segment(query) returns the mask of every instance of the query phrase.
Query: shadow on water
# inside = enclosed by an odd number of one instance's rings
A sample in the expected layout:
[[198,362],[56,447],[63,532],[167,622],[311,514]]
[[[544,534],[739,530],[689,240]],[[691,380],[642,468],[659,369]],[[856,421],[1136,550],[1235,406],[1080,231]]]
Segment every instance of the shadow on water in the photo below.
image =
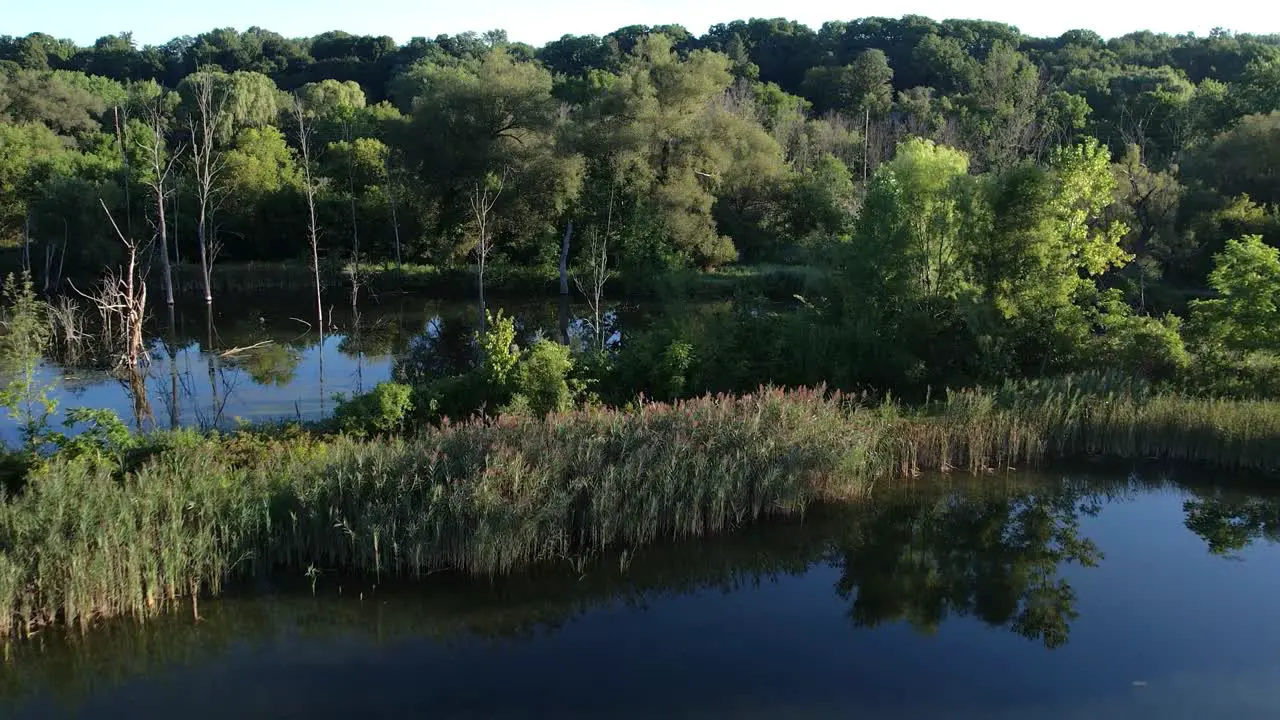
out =
[[[242,588],[224,599],[202,603],[202,622],[194,625],[185,613],[145,622],[107,622],[83,635],[50,630],[27,642],[8,645],[0,693],[11,708],[33,699],[44,707],[71,709],[102,688],[214,663],[234,663],[259,651],[295,652],[296,642],[320,643],[328,662],[342,663],[343,648],[354,639],[375,645],[411,643],[447,648],[458,642],[545,644],[580,617],[607,613],[602,632],[620,632],[633,613],[694,598],[732,616],[743,602],[761,602],[753,622],[738,629],[743,643],[768,638],[770,623],[796,611],[780,600],[751,600],[750,590],[776,585],[810,597],[811,603],[839,606],[825,632],[858,643],[851,631],[896,626],[915,628],[918,636],[930,636],[946,625],[967,619],[1050,651],[1067,646],[1080,613],[1077,592],[1069,577],[1106,564],[1104,551],[1083,529],[1105,508],[1143,501],[1170,491],[1184,497],[1184,522],[1214,554],[1239,552],[1258,540],[1276,541],[1280,500],[1207,485],[1194,486],[1130,478],[1001,478],[975,480],[931,479],[882,491],[866,503],[817,506],[804,517],[757,525],[728,536],[674,543],[597,557],[583,566],[547,565],[528,573],[479,581],[443,573],[415,583],[373,583],[371,578],[339,578],[320,571],[309,578],[276,579],[269,587]],[[1178,530],[1165,524],[1148,532],[1168,534]]]

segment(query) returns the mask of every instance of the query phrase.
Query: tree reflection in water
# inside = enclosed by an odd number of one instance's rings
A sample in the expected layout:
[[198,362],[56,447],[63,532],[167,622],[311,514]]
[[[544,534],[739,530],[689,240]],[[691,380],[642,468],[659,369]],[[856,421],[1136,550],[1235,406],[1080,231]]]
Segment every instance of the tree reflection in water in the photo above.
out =
[[1068,488],[1050,491],[972,494],[892,499],[869,503],[833,546],[833,560],[843,571],[836,591],[851,604],[848,615],[856,626],[867,627],[901,620],[930,633],[950,617],[973,616],[992,626],[1003,626],[1027,638],[1041,641],[1051,649],[1067,642],[1070,621],[1076,618],[1075,594],[1070,585],[1059,577],[1059,567],[1068,562],[1091,568],[1103,558],[1099,547],[1079,533],[1080,518],[1099,511],[1098,499]]
[[[829,592],[843,604],[849,632],[902,621],[928,634],[946,622],[968,617],[1055,649],[1066,643],[1077,615],[1076,593],[1061,573],[1071,564],[1089,568],[1104,561],[1102,550],[1082,532],[1082,521],[1112,502],[1135,500],[1169,483],[1137,479],[1085,480],[1051,477],[1043,479],[987,478],[892,488],[864,502],[814,507],[805,516],[754,525],[727,536],[664,544],[595,558],[586,567],[560,563],[509,576],[477,581],[444,572],[414,583],[356,578],[320,576],[314,596],[305,578],[276,579],[268,588],[246,588],[221,601],[201,603],[202,621],[194,626],[182,613],[142,623],[106,622],[84,634],[49,632],[5,648],[8,661],[0,677],[0,699],[11,701],[35,694],[50,694],[72,702],[108,682],[143,676],[203,659],[224,658],[234,648],[269,647],[287,635],[324,640],[355,635],[375,644],[477,637],[533,642],[585,612],[610,605],[643,608],[675,595],[711,590],[731,592],[832,566],[840,575],[830,591],[815,582],[800,587]],[[1277,540],[1280,506],[1275,499],[1199,488],[1190,490],[1183,521],[1216,555],[1237,552],[1258,539]],[[720,592],[700,596],[698,603],[723,602]],[[635,617],[609,615],[610,622],[636,622]]]
[[1235,556],[1257,541],[1280,542],[1280,498],[1273,494],[1253,495],[1222,488],[1196,489],[1194,497],[1183,503],[1186,527],[1204,540],[1210,553],[1221,556]]

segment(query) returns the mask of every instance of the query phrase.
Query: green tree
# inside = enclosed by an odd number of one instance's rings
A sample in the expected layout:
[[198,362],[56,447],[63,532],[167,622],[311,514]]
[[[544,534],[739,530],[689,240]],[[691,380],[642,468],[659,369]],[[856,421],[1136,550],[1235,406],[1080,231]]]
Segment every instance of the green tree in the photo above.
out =
[[1001,169],[1010,167],[1028,154],[1035,145],[1038,117],[1043,100],[1039,70],[1026,56],[1005,42],[997,42],[979,67],[970,90],[962,99],[966,144],[977,165],[984,169]]
[[884,52],[878,49],[868,49],[859,54],[853,63],[844,67],[824,66],[810,68],[805,77],[803,88],[805,96],[812,101],[817,112],[842,111],[861,116],[866,111],[878,117],[888,112],[893,102],[893,71]]
[[1186,236],[1178,232],[1176,223],[1179,207],[1184,189],[1172,173],[1153,171],[1143,162],[1141,150],[1136,144],[1129,146],[1122,160],[1112,166],[1116,181],[1116,202],[1113,208],[1114,215],[1125,223],[1130,230],[1122,242],[1122,247],[1135,258],[1132,266],[1138,283],[1140,306],[1146,306],[1146,286],[1161,279],[1165,267],[1182,263],[1193,253]]
[[[593,104],[583,143],[585,154],[599,159],[604,185],[616,185],[631,196],[637,222],[630,224],[623,245],[624,254],[661,257],[665,252],[708,267],[734,260],[737,254],[732,240],[720,233],[713,215],[717,189],[723,183],[741,183],[740,167],[760,160],[761,153],[781,158],[776,144],[768,143],[756,123],[743,122],[718,103],[732,83],[726,56],[703,50],[692,51],[683,61],[673,50],[669,38],[652,34],[639,40],[624,62],[622,71]],[[646,250],[638,250],[636,239],[659,240]],[[654,228],[654,235],[640,232],[645,225]]]
[[1215,257],[1214,268],[1209,277],[1209,283],[1219,296],[1213,299],[1193,301],[1191,308],[1193,323],[1202,338],[1212,345],[1234,352],[1280,352],[1280,250],[1264,244],[1259,236],[1246,236],[1240,239],[1228,241],[1224,250]]
[[1262,204],[1280,204],[1280,174],[1275,171],[1280,165],[1280,111],[1267,114],[1250,115],[1242,118],[1236,126],[1220,134],[1205,147],[1192,154],[1185,167],[1186,176],[1197,179],[1227,196],[1245,195]]
[[1113,200],[1115,182],[1107,149],[1093,140],[1054,151],[1046,168],[1023,164],[988,180],[981,210],[970,220],[968,245],[974,264],[974,279],[985,306],[995,314],[978,325],[980,335],[1001,338],[1006,349],[1018,348],[1015,361],[1023,371],[1046,370],[1078,362],[1077,349],[1083,347],[1090,331],[1084,304],[1092,297],[1097,276],[1132,259],[1119,245],[1129,228],[1105,215]]
[[581,183],[581,161],[562,147],[550,73],[536,64],[518,61],[500,48],[478,59],[450,65],[428,63],[414,70],[419,84],[410,131],[417,139],[405,147],[438,207],[438,227],[451,243],[450,251],[457,257],[470,251],[467,229],[473,219],[467,194],[491,175],[508,176],[500,204],[495,206],[496,236],[527,245],[554,228],[556,218],[579,191]]
[[228,231],[232,236],[255,241],[234,244],[227,249],[228,254],[239,259],[274,258],[281,259],[295,257],[304,249],[299,242],[297,228],[303,225],[300,199],[303,180],[295,152],[289,146],[280,130],[272,126],[259,128],[251,127],[239,131],[234,145],[221,157],[220,186],[224,196],[222,204],[227,216]]
[[36,296],[29,275],[17,278],[11,273],[5,281],[3,314],[0,319],[0,374],[6,383],[0,388],[0,407],[6,408],[11,418],[21,423],[23,443],[29,451],[37,449],[42,435],[48,430],[48,418],[56,408],[56,401],[49,398],[50,388],[38,384],[36,375],[50,336],[44,305]]
[[877,170],[875,182],[855,232],[853,251],[863,273],[895,302],[932,297],[953,296],[965,285],[965,274],[958,264],[962,261],[965,195],[970,191],[968,181],[969,158],[961,151],[921,139],[911,139],[900,146],[894,159]]
[[51,130],[39,123],[0,124],[0,239],[7,244],[18,244],[29,227],[28,222],[33,204],[39,195],[39,184],[52,177],[71,174],[75,156]]
[[796,174],[792,183],[789,231],[794,239],[801,240],[814,236],[821,236],[829,239],[846,237],[850,233],[856,206],[856,190],[850,170],[840,159],[828,153],[813,167]]

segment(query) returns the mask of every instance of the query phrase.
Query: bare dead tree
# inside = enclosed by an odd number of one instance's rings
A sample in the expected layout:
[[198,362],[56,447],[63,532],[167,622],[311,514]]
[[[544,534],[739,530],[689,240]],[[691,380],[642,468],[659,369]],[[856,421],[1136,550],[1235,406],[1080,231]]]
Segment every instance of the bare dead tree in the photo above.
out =
[[99,295],[95,300],[100,310],[114,316],[123,341],[117,367],[135,370],[142,361],[148,359],[143,337],[143,326],[146,315],[147,291],[139,259],[140,255],[145,257],[146,248],[134,238],[122,232],[104,201],[99,201],[126,253],[126,265],[122,272],[118,270],[110,270],[101,282]]
[[113,371],[132,396],[135,424],[141,429],[144,421],[153,418],[141,366],[150,360],[143,339],[143,327],[147,310],[147,292],[144,265],[150,243],[141,243],[121,229],[104,201],[100,199],[100,203],[114,231],[124,248],[126,255],[125,268],[107,269],[94,295],[85,294],[72,286],[81,296],[96,305],[102,319],[102,345],[114,359]]
[[506,170],[500,178],[489,177],[475,183],[468,201],[476,223],[477,240],[475,250],[478,266],[478,281],[481,323],[480,328],[483,333],[487,322],[486,311],[484,277],[488,258],[492,251],[495,219],[494,209],[505,187]]
[[315,200],[316,188],[311,155],[311,147],[313,127],[303,102],[295,96],[293,114],[298,126],[298,139],[302,160],[304,191],[307,201],[309,222],[307,231],[311,254],[311,267],[313,274],[317,313],[317,325],[322,347],[325,333],[323,307],[321,295],[322,291],[318,253],[318,233]]
[[[44,263],[43,286],[42,290],[47,296],[61,285],[69,234],[69,227],[66,217],[61,219],[63,227],[62,241],[60,245],[46,240],[44,244]],[[55,257],[58,260],[56,270],[54,264]]]
[[210,269],[217,255],[218,247],[213,233],[209,233],[209,224],[220,203],[219,177],[225,162],[216,145],[218,127],[224,119],[228,93],[217,88],[213,76],[206,72],[199,72],[191,76],[195,107],[187,118],[190,140],[191,165],[193,170],[197,202],[197,238],[206,303],[212,303],[212,294]]
[[179,158],[184,150],[180,144],[170,154],[167,150],[164,116],[158,104],[148,108],[147,119],[149,133],[137,141],[147,163],[147,178],[145,182],[152,192],[156,206],[154,227],[160,246],[161,269],[163,277],[166,304],[173,307],[174,301],[172,270],[170,262],[166,210],[166,204],[170,191],[168,181]]
[[128,119],[128,108],[126,107],[122,117],[121,109],[118,105],[113,107],[114,129],[116,138],[117,150],[121,159],[121,185],[124,193],[125,227],[126,232],[130,237],[133,233],[131,189],[131,180],[132,174],[129,157],[125,150],[124,137]]
[[348,199],[352,236],[352,265],[350,271],[350,281],[351,285],[350,298],[353,312],[357,312],[357,306],[361,280],[360,269],[360,244],[354,180],[355,170],[355,147],[351,127],[350,116],[343,120],[343,139],[349,146],[349,150],[347,166],[348,174]]
[[575,283],[580,291],[585,297],[592,315],[591,323],[597,350],[603,350],[605,342],[603,319],[603,299],[605,286],[615,273],[609,269],[608,258],[608,243],[613,232],[612,225],[614,193],[611,189],[604,233],[598,232],[594,227],[588,235],[590,239],[586,254],[584,272],[575,277]]
[[400,229],[398,218],[398,189],[395,176],[396,174],[390,152],[388,153],[384,163],[384,176],[386,184],[386,191],[393,233],[394,247],[397,269],[402,269]]
[[23,272],[29,274],[31,269],[30,251],[31,239],[31,234],[30,230],[31,222],[31,213],[29,209],[25,216],[23,228],[22,250],[21,257],[21,268]]

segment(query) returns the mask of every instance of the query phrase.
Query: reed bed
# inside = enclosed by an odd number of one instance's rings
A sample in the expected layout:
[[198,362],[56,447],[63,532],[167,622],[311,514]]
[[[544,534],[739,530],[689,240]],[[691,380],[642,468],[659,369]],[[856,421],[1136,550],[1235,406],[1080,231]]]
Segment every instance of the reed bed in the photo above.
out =
[[1213,401],[1066,386],[956,392],[918,411],[865,402],[818,390],[762,390],[743,397],[717,396],[671,404],[646,403],[633,410],[588,410],[540,419],[516,418],[462,423],[374,441],[307,435],[166,436],[155,441],[149,457],[125,469],[95,457],[53,458],[31,473],[26,491],[0,504],[0,636],[22,636],[53,622],[85,625],[100,616],[146,616],[217,592],[231,579],[280,571],[412,577],[443,568],[490,576],[545,561],[580,563],[607,549],[633,549],[655,540],[722,532],[767,516],[800,513],[814,500],[858,498],[876,481],[934,470],[982,473],[1083,456],[1194,461],[1228,469],[1280,470],[1280,403]]

